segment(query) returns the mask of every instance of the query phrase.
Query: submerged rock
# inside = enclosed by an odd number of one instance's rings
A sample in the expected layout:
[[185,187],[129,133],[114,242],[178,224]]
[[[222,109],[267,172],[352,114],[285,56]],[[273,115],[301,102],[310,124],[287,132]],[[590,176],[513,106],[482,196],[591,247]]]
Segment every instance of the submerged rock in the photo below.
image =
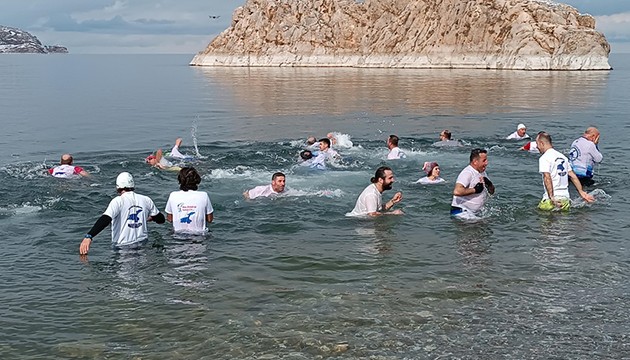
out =
[[207,66],[310,66],[412,68],[468,68],[546,70],[610,70],[608,59],[610,47],[603,34],[596,31],[593,16],[581,14],[571,6],[543,0],[366,0],[362,2],[354,0],[247,0],[246,4],[234,11],[231,26],[214,39],[207,48],[193,58],[190,65]]
[[39,53],[43,54],[48,53],[69,53],[66,47],[56,45],[50,46],[44,46],[37,37],[25,31],[15,28],[3,26],[0,26],[0,53]]

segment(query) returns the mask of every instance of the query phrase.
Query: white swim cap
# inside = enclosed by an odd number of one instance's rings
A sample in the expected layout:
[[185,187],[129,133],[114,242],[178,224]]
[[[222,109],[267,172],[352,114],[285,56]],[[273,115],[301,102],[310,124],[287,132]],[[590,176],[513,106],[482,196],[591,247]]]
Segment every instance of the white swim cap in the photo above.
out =
[[526,126],[525,125],[521,123],[521,125],[520,123],[517,127],[517,130],[524,129],[526,129]]
[[116,180],[116,185],[117,189],[128,188],[133,188],[135,187],[134,180],[131,174],[127,172],[123,172],[118,175],[118,176]]

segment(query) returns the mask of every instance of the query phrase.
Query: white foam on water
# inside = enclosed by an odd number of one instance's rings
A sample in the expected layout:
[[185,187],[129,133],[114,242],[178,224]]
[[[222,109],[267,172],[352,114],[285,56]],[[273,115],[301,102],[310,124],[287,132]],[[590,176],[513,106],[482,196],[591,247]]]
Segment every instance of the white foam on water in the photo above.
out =
[[301,197],[307,197],[311,196],[316,197],[339,198],[344,196],[345,193],[340,189],[311,190],[303,190],[290,188],[282,196]]
[[259,170],[246,166],[240,165],[236,167],[231,169],[212,169],[209,174],[206,174],[201,177],[204,179],[266,179],[270,179],[273,173],[268,171],[263,171]]
[[24,215],[36,213],[44,209],[50,208],[60,201],[62,197],[56,197],[44,200],[42,205],[35,205],[29,202],[27,202],[20,204],[10,204],[5,207],[0,207],[0,215],[6,215],[10,216],[19,215]]
[[340,148],[345,149],[349,149],[353,147],[353,143],[351,140],[351,136],[348,134],[344,134],[336,132],[332,133],[336,140],[336,144],[332,147],[336,149]]
[[49,176],[47,170],[49,166],[44,164],[38,163],[22,163],[16,164],[8,165],[4,167],[0,168],[0,171],[4,171],[8,176],[19,179],[30,180]]

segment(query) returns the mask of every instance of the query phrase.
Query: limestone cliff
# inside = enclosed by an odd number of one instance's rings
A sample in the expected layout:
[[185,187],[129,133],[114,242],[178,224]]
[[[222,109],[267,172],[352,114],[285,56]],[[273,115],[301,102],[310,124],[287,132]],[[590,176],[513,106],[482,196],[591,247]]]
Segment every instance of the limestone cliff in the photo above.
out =
[[15,28],[3,26],[0,26],[0,53],[66,53],[69,51],[65,47],[56,45],[50,46],[44,46],[37,37],[25,31]]
[[603,35],[595,30],[595,21],[593,16],[582,14],[572,7],[544,0],[369,0],[360,3],[354,0],[247,0],[246,4],[234,11],[231,26],[214,39],[207,48],[193,58],[190,65],[209,66],[324,66],[347,67],[442,68],[526,69],[580,70],[609,69],[608,58],[610,47]]

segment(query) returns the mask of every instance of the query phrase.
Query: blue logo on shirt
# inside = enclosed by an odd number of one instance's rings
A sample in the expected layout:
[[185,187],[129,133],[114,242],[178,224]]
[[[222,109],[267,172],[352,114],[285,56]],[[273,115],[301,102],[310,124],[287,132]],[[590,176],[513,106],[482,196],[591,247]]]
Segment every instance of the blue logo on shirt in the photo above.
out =
[[[130,214],[128,215],[127,222],[128,220],[127,226],[131,228],[138,228],[142,226],[142,224],[138,215],[142,212],[143,209],[136,206],[133,206],[129,208]],[[134,213],[134,208],[138,209]]]
[[580,151],[578,147],[574,146],[573,147],[572,146],[568,155],[569,160],[572,162],[576,160],[577,160],[580,155]]
[[566,176],[567,174],[566,170],[565,172],[565,167],[564,165],[565,161],[560,158],[559,158],[555,160],[557,161],[560,160],[560,162],[557,166],[558,174],[560,176]]
[[180,219],[180,223],[184,223],[188,224],[192,223],[192,220],[189,218],[196,212],[189,212],[187,216]]

